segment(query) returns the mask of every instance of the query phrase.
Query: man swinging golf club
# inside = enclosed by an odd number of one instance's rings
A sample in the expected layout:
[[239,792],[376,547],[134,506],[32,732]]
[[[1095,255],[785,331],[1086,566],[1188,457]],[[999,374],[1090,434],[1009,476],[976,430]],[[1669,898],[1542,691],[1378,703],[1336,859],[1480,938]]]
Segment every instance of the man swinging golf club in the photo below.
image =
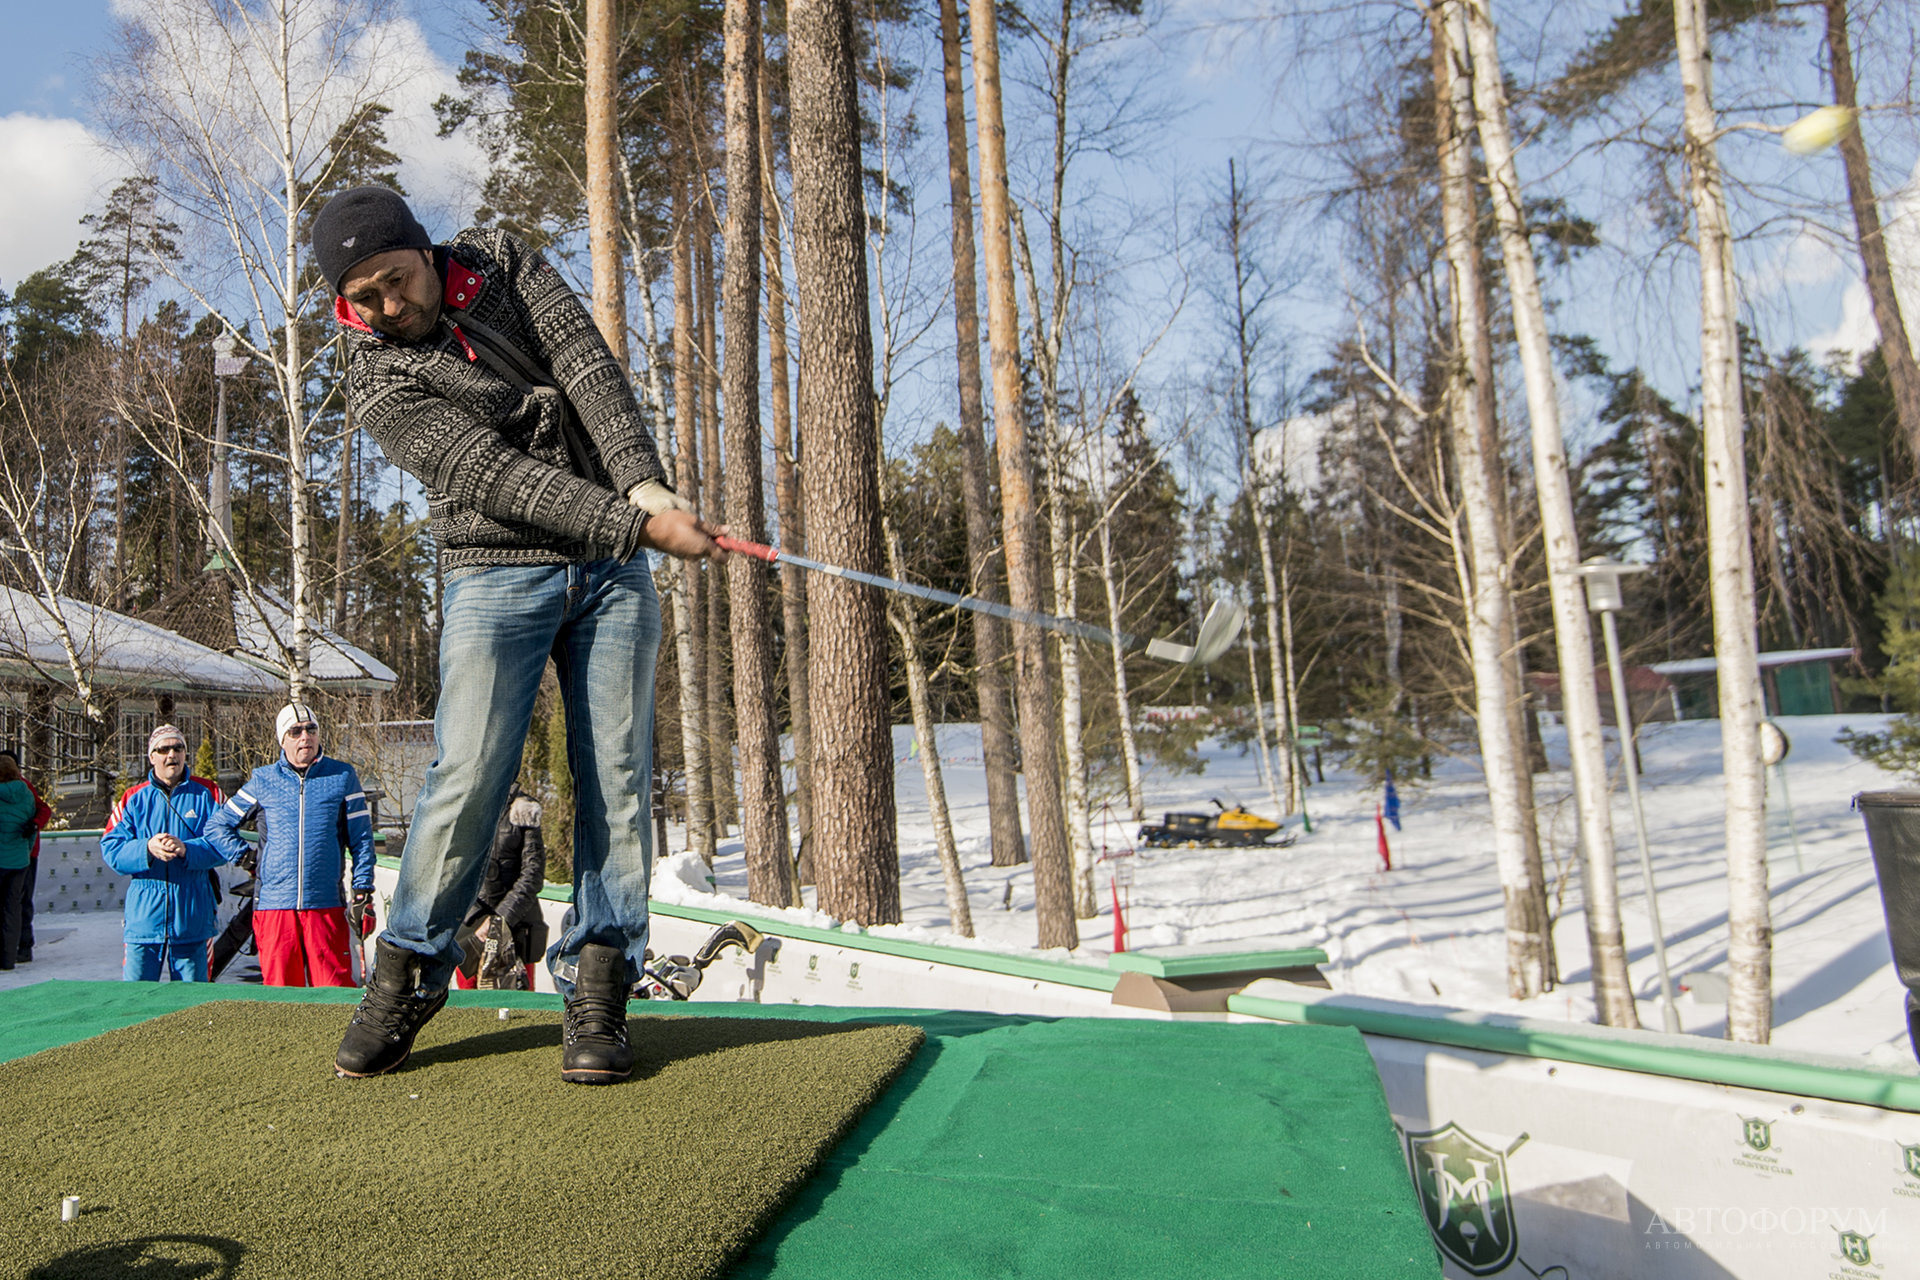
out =
[[724,558],[709,529],[671,489],[626,377],[581,302],[540,254],[505,231],[471,229],[436,247],[397,192],[364,186],[333,197],[315,220],[312,239],[320,270],[339,295],[334,314],[346,331],[346,394],[356,417],[392,459],[425,486],[444,580],[435,756],[417,800],[386,930],[377,940],[375,974],[342,1040],[334,1063],[341,1076],[378,1076],[403,1064],[421,1027],[443,1006],[460,949],[455,936],[481,885],[497,823],[518,770],[537,691],[549,655],[556,665],[576,789],[573,904],[546,959],[565,1004],[561,1077],[571,1083],[609,1083],[627,1078],[634,1062],[625,1019],[628,991],[641,976],[648,934],[651,739],[659,606],[643,547],[685,558]]

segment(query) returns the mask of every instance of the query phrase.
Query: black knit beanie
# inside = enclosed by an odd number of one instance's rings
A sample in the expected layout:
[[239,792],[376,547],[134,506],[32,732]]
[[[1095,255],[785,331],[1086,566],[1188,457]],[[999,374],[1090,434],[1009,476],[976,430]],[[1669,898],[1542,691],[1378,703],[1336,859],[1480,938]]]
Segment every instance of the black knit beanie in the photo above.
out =
[[366,186],[349,189],[331,198],[314,220],[312,234],[315,255],[320,271],[337,294],[349,271],[361,261],[389,250],[407,248],[430,249],[434,244],[401,195],[386,187]]

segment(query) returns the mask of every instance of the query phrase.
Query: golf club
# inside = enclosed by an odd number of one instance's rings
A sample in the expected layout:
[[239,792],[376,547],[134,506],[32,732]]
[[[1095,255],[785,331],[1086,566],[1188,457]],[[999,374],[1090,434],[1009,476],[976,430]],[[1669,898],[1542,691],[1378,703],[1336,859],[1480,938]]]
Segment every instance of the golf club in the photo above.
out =
[[783,564],[982,613],[1105,644],[1119,643],[1123,648],[1144,652],[1147,657],[1182,665],[1206,665],[1218,659],[1236,638],[1244,622],[1244,609],[1230,600],[1216,600],[1202,622],[1194,644],[1188,645],[1161,638],[1146,639],[1065,618],[822,563],[768,546],[723,535],[714,539],[724,550],[756,558],[776,566]]

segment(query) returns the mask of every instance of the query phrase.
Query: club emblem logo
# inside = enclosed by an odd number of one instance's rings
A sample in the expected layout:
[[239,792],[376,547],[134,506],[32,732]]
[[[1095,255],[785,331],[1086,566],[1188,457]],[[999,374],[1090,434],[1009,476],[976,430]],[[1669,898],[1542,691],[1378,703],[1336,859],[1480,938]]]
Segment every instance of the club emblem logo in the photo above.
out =
[[1438,1246],[1454,1263],[1472,1275],[1485,1276],[1506,1268],[1516,1256],[1517,1240],[1504,1153],[1482,1143],[1451,1122],[1437,1130],[1407,1134],[1408,1157],[1421,1206]]
[[849,978],[857,980],[859,973],[859,965],[857,961],[850,965]]
[[1873,1263],[1869,1243],[1870,1237],[1851,1231],[1839,1233],[1840,1249],[1847,1261],[1855,1265],[1864,1266]]
[[1905,1172],[1910,1176],[1920,1179],[1920,1144],[1902,1145],[1903,1160]]
[[1746,1145],[1756,1152],[1765,1152],[1771,1148],[1771,1122],[1755,1118],[1743,1118],[1743,1139]]

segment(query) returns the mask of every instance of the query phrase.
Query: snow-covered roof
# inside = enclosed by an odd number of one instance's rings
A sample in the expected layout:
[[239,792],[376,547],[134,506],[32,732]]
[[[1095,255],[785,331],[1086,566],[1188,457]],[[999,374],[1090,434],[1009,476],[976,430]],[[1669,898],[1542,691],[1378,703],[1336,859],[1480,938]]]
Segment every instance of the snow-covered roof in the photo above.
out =
[[[182,584],[143,612],[148,619],[268,673],[285,683],[285,667],[276,635],[290,644],[293,634],[290,606],[272,591],[260,588],[257,606],[217,557],[203,573]],[[385,691],[397,682],[397,674],[383,663],[310,617],[312,633],[311,672],[316,684],[331,691],[361,693]]]
[[[377,692],[389,689],[398,681],[396,672],[376,658],[310,618],[312,632],[311,673],[316,684],[338,691]],[[290,607],[275,594],[262,588],[257,593],[259,604],[246,591],[233,592],[233,622],[238,643],[235,656],[278,673],[282,671],[274,634],[290,642],[294,633]]]
[[279,677],[154,624],[64,596],[48,599],[0,585],[0,676],[66,683],[71,678],[66,652],[52,612],[57,604],[82,664],[96,683],[115,688],[269,698],[282,696],[285,685]]
[[[1850,647],[1763,652],[1758,655],[1758,666],[1763,669],[1813,662],[1851,660],[1856,652]],[[1710,674],[1717,673],[1717,657],[1709,656],[1700,658],[1649,664],[1649,669],[1665,677]]]

